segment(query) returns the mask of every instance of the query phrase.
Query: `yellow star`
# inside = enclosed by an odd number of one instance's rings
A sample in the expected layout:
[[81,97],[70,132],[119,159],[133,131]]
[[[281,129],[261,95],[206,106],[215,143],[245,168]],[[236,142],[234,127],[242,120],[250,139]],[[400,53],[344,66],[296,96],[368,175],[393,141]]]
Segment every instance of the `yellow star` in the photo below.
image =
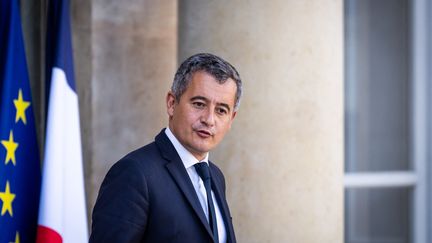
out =
[[7,181],[6,184],[5,192],[0,192],[0,198],[3,202],[1,213],[1,217],[2,216],[8,211],[11,217],[13,216],[12,203],[15,198],[15,194],[11,193],[10,190],[9,181]]
[[26,101],[23,100],[22,94],[22,90],[20,88],[19,90],[18,99],[14,99],[14,103],[16,110],[16,115],[15,122],[17,123],[20,119],[22,120],[25,125],[26,123],[26,117],[25,113],[26,109],[30,106],[30,102]]
[[6,154],[5,163],[6,165],[11,160],[14,165],[16,165],[15,152],[18,147],[19,144],[14,142],[13,138],[13,134],[12,130],[10,131],[9,140],[2,140],[1,142],[5,148],[7,152]]
[[20,239],[18,231],[16,231],[15,241],[13,242],[8,242],[11,243],[20,243]]

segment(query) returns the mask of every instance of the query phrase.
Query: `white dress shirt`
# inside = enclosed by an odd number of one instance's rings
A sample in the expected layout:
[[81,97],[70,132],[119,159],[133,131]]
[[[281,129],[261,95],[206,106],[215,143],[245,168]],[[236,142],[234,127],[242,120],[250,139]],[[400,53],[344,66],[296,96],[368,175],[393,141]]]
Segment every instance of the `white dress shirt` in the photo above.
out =
[[[167,126],[165,133],[168,137],[171,142],[174,146],[182,161],[186,169],[197,195],[204,212],[208,222],[209,218],[208,211],[207,195],[203,181],[196,171],[194,165],[197,163],[204,162],[208,163],[208,152],[202,161],[200,161],[193,156],[177,139]],[[217,223],[219,242],[224,243],[226,242],[226,231],[224,223],[220,209],[214,194],[213,190],[211,192],[215,209]]]

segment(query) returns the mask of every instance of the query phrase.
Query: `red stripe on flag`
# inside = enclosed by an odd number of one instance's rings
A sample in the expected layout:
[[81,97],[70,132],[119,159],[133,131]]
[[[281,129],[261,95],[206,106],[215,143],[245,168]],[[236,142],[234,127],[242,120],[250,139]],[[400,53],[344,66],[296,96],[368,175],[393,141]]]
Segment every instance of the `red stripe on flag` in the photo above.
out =
[[44,226],[39,225],[37,229],[37,236],[36,243],[62,243],[62,239],[61,235],[52,229]]

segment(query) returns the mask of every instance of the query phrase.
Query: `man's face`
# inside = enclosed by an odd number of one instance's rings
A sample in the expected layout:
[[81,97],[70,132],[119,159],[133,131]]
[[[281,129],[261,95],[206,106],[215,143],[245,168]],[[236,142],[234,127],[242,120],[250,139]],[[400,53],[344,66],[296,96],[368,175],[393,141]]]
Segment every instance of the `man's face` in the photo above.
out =
[[219,144],[229,129],[236,114],[234,111],[235,97],[237,87],[235,83],[232,79],[228,79],[225,83],[219,84],[215,78],[209,74],[203,71],[198,71],[193,74],[192,79],[188,87],[177,102],[173,93],[169,92],[167,96],[167,110],[169,117],[169,127],[181,144],[199,160],[203,159],[206,153]]

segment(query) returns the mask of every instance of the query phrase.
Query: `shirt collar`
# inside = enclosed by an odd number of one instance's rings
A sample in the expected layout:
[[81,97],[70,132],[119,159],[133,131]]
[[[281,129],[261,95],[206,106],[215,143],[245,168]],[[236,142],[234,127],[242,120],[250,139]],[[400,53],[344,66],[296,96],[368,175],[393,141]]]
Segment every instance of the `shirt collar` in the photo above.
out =
[[208,163],[209,152],[208,154],[207,152],[205,158],[201,161],[200,161],[193,156],[177,139],[175,136],[168,127],[165,129],[165,133],[175,148],[186,169],[200,162],[204,162]]

